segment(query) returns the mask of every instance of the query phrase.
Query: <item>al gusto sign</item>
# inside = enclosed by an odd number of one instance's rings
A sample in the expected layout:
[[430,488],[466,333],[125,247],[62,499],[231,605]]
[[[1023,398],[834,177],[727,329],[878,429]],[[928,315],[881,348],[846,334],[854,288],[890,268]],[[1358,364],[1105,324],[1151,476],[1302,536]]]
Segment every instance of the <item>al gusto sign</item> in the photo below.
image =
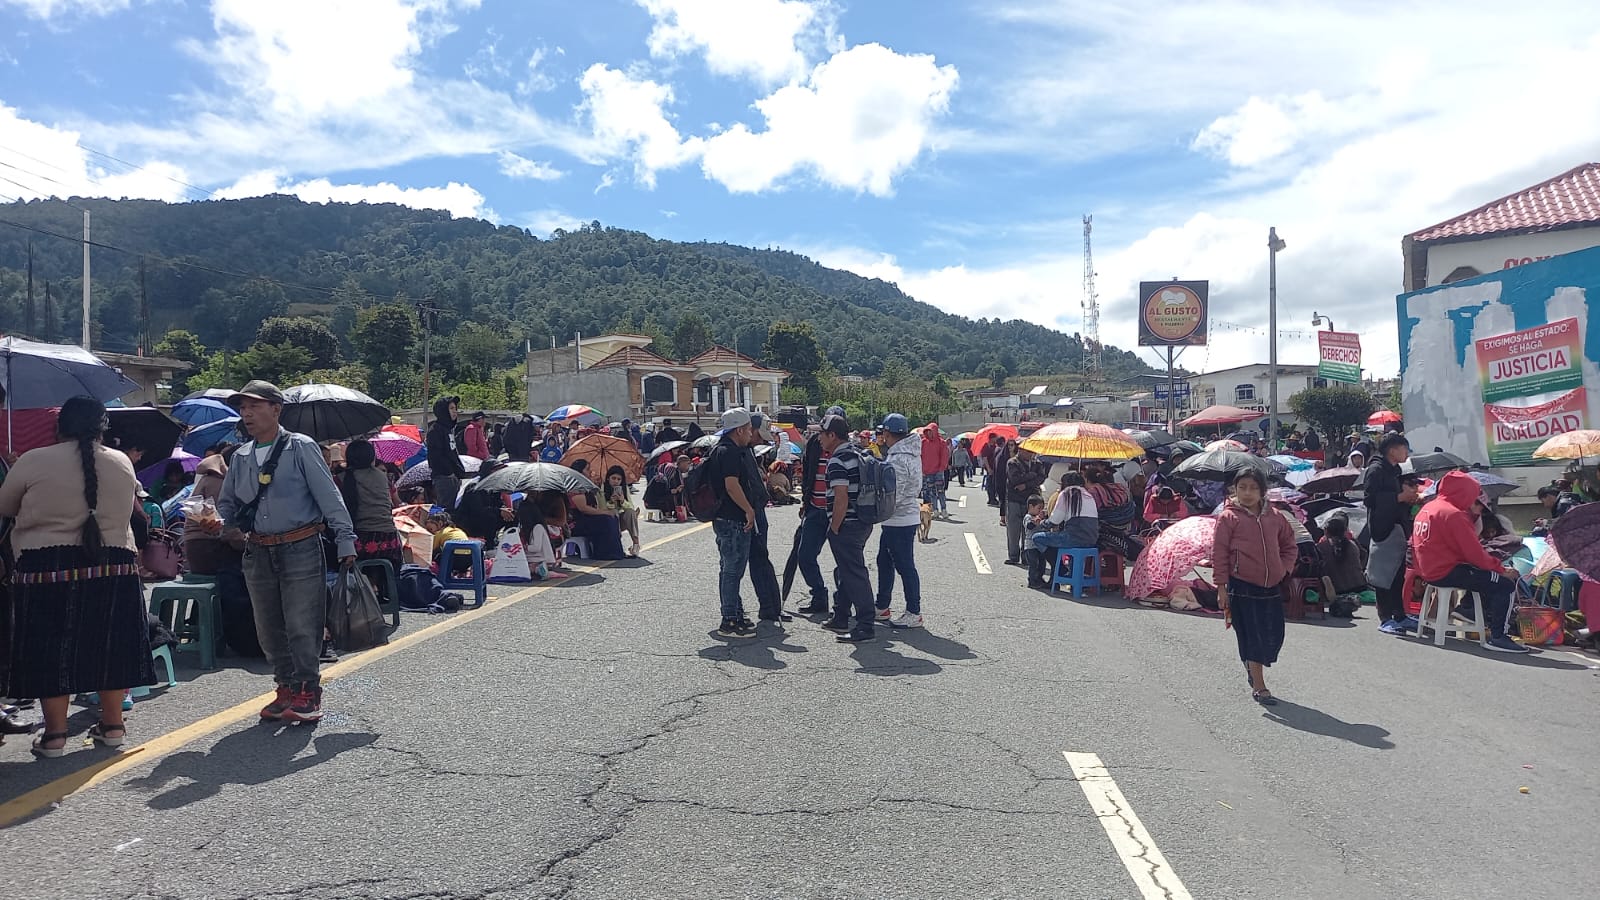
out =
[[1515,407],[1489,403],[1484,406],[1487,446],[1491,466],[1517,465],[1531,462],[1533,452],[1548,438],[1586,427],[1586,390],[1580,387],[1563,394],[1549,402],[1531,407]]
[[1165,282],[1140,282],[1139,346],[1204,346],[1207,342],[1208,281],[1169,281]]
[[1476,348],[1484,401],[1488,403],[1506,398],[1523,397],[1582,386],[1582,335],[1577,317],[1569,317],[1539,327],[1478,340]]

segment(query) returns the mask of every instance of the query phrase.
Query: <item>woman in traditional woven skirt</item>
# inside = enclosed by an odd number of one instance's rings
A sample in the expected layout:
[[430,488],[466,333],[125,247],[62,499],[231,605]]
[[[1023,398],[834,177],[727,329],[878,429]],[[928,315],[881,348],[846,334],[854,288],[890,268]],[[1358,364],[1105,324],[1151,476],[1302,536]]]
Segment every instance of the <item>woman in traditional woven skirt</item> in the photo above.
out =
[[1246,667],[1254,700],[1266,706],[1277,702],[1264,683],[1264,669],[1276,662],[1286,634],[1283,601],[1279,586],[1294,568],[1298,550],[1288,521],[1265,502],[1266,487],[1263,476],[1253,469],[1244,469],[1232,478],[1232,495],[1217,518],[1212,557],[1213,569],[1221,607],[1237,639],[1240,657]]
[[16,518],[12,542],[18,556],[11,584],[11,668],[5,694],[41,698],[46,727],[32,745],[35,755],[52,758],[64,755],[68,742],[67,718],[70,694],[99,692],[100,720],[88,734],[100,746],[121,747],[126,736],[121,706],[126,689],[155,682],[131,519],[138,485],[129,457],[100,445],[107,421],[104,405],[90,397],[74,397],[65,403],[58,414],[58,443],[23,453],[0,486],[0,516]]

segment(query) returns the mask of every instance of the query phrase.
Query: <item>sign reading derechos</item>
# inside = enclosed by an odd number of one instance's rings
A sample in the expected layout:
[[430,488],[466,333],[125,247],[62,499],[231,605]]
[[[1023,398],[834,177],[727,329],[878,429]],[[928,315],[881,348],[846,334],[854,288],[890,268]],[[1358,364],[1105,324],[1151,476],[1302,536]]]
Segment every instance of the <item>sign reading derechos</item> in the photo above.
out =
[[1478,340],[1476,347],[1483,397],[1486,403],[1507,398],[1524,397],[1582,386],[1582,334],[1577,318],[1569,317],[1543,326]]
[[1361,360],[1360,334],[1318,331],[1319,355],[1318,376],[1327,380],[1355,384],[1360,382]]
[[1543,404],[1530,407],[1516,407],[1490,403],[1484,406],[1487,445],[1490,464],[1498,466],[1527,464],[1532,461],[1534,451],[1549,438],[1586,427],[1586,390],[1580,387]]

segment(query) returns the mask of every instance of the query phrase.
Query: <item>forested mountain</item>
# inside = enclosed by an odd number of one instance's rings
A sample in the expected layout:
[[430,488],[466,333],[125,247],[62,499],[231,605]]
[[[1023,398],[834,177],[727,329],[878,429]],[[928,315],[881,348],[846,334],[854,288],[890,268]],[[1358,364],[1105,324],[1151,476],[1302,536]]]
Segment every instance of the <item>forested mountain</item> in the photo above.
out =
[[[142,341],[141,273],[152,347],[168,329],[188,329],[212,350],[244,351],[256,342],[258,326],[269,317],[304,316],[323,320],[351,357],[351,333],[365,309],[426,298],[442,309],[434,348],[445,366],[453,364],[451,336],[475,322],[499,338],[497,367],[515,364],[525,338],[536,347],[613,329],[653,334],[662,353],[672,354],[671,334],[702,317],[713,339],[760,357],[769,325],[781,321],[809,323],[828,359],[839,372],[874,375],[897,359],[918,375],[991,376],[997,364],[1010,372],[1064,372],[1078,368],[1081,346],[1077,337],[1021,321],[969,320],[918,302],[890,284],[826,268],[793,253],[659,240],[638,232],[591,225],[541,241],[518,228],[392,205],[315,204],[277,195],[256,199],[170,204],[152,201],[74,200],[93,215],[93,254],[94,315],[97,347],[129,352]],[[82,213],[61,201],[0,205],[0,330],[66,339],[78,333]],[[1105,359],[1108,377],[1148,370],[1134,355],[1107,347]],[[32,243],[35,300],[31,327],[24,303],[28,244]],[[53,297],[50,322],[43,309],[46,279]]]

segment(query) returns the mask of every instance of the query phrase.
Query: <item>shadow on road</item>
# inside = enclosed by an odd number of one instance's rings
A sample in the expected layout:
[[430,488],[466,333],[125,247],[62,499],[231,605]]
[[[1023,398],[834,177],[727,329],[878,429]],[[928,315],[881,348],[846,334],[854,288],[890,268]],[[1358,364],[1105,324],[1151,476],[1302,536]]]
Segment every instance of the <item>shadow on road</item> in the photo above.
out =
[[1442,648],[1434,646],[1431,632],[1426,639],[1414,638],[1410,639],[1415,643],[1425,643],[1430,649],[1441,649],[1487,659],[1535,668],[1563,670],[1584,670],[1589,668],[1587,664],[1555,658],[1557,654],[1544,652],[1537,649],[1528,654],[1511,654],[1483,649],[1474,641],[1447,638]]
[[[219,740],[209,752],[185,751],[165,757],[149,775],[129,780],[126,789],[156,794],[146,803],[150,808],[164,810],[176,809],[215,796],[228,784],[259,785],[300,772],[330,760],[339,754],[373,744],[380,735],[368,732],[341,732],[317,736],[315,727],[305,725],[274,728],[262,725],[238,731]],[[310,745],[315,753],[300,755]],[[169,788],[175,780],[183,782]]]
[[954,661],[976,659],[977,655],[969,646],[959,641],[933,633],[924,628],[881,628],[877,631],[886,641],[900,643],[941,659]]
[[757,669],[773,671],[787,668],[788,664],[777,656],[778,652],[799,653],[809,652],[807,647],[789,642],[790,633],[770,623],[763,622],[758,625],[757,638],[750,639],[723,638],[713,631],[708,635],[718,643],[698,650],[697,656],[715,662],[731,662]]
[[1388,739],[1389,731],[1377,725],[1348,723],[1315,709],[1290,702],[1280,698],[1276,706],[1264,708],[1263,718],[1308,733],[1333,737],[1367,747],[1382,750],[1394,749],[1396,745]]

